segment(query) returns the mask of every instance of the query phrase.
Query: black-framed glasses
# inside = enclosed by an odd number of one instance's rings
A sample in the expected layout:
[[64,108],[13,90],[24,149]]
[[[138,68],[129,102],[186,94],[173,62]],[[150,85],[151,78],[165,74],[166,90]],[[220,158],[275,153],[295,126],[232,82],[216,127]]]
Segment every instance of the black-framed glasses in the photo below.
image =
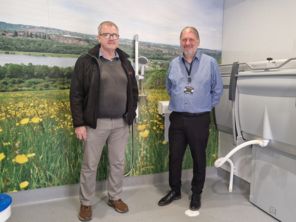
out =
[[102,36],[107,39],[111,39],[111,38],[115,40],[119,38],[119,34],[115,33],[101,33],[100,36]]

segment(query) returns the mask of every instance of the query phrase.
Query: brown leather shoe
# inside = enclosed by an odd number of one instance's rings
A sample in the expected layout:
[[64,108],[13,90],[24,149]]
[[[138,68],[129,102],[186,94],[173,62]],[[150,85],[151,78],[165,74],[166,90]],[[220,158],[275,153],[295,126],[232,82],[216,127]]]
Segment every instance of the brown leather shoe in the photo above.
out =
[[80,210],[78,217],[80,221],[90,221],[92,218],[92,207],[90,206],[81,205]]
[[127,204],[122,201],[121,199],[117,200],[110,200],[109,198],[108,203],[108,205],[114,208],[115,210],[116,211],[120,213],[124,213],[128,212],[129,209],[128,208]]

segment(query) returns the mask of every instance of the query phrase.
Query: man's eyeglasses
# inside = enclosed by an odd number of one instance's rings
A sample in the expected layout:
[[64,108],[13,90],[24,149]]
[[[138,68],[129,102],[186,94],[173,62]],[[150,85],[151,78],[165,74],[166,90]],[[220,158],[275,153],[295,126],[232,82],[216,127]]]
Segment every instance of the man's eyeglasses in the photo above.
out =
[[107,39],[111,39],[111,38],[115,40],[116,40],[120,37],[119,36],[117,33],[101,33],[100,36],[102,36]]

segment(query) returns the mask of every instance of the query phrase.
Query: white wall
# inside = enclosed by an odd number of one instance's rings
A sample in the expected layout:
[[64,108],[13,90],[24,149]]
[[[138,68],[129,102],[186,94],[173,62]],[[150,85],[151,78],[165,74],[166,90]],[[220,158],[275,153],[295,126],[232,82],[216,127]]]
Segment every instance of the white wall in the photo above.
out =
[[277,0],[225,0],[224,7],[224,20],[223,31],[222,54],[222,64],[232,63],[234,61],[245,62],[265,60],[267,57],[271,57],[275,59],[283,59],[292,57],[296,57],[296,27],[295,23],[296,19],[296,0],[285,0],[281,1]]
[[[283,59],[296,57],[296,0],[285,0],[281,1],[275,0],[225,0],[224,7],[223,41],[222,46],[222,64],[229,64],[235,61],[243,62],[260,61],[264,60],[268,57],[275,59]],[[251,176],[251,149],[247,149],[236,154],[233,159],[236,164],[236,175],[250,182]],[[223,133],[219,133],[219,155],[224,155],[233,148],[232,139],[230,135]]]

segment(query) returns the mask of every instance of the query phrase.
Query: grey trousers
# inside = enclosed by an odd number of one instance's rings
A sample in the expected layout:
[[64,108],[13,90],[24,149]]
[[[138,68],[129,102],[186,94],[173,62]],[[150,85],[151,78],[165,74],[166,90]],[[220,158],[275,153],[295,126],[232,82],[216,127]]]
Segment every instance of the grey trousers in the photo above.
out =
[[125,152],[125,148],[128,142],[129,129],[127,123],[121,118],[117,119],[97,119],[97,128],[93,129],[87,126],[87,139],[84,144],[84,153],[80,177],[80,200],[81,204],[89,206],[92,205],[92,200],[95,195],[97,170],[103,148],[106,143],[108,148],[109,172],[107,186],[108,195],[110,199],[115,200],[120,199],[120,195],[122,191],[124,172]]

